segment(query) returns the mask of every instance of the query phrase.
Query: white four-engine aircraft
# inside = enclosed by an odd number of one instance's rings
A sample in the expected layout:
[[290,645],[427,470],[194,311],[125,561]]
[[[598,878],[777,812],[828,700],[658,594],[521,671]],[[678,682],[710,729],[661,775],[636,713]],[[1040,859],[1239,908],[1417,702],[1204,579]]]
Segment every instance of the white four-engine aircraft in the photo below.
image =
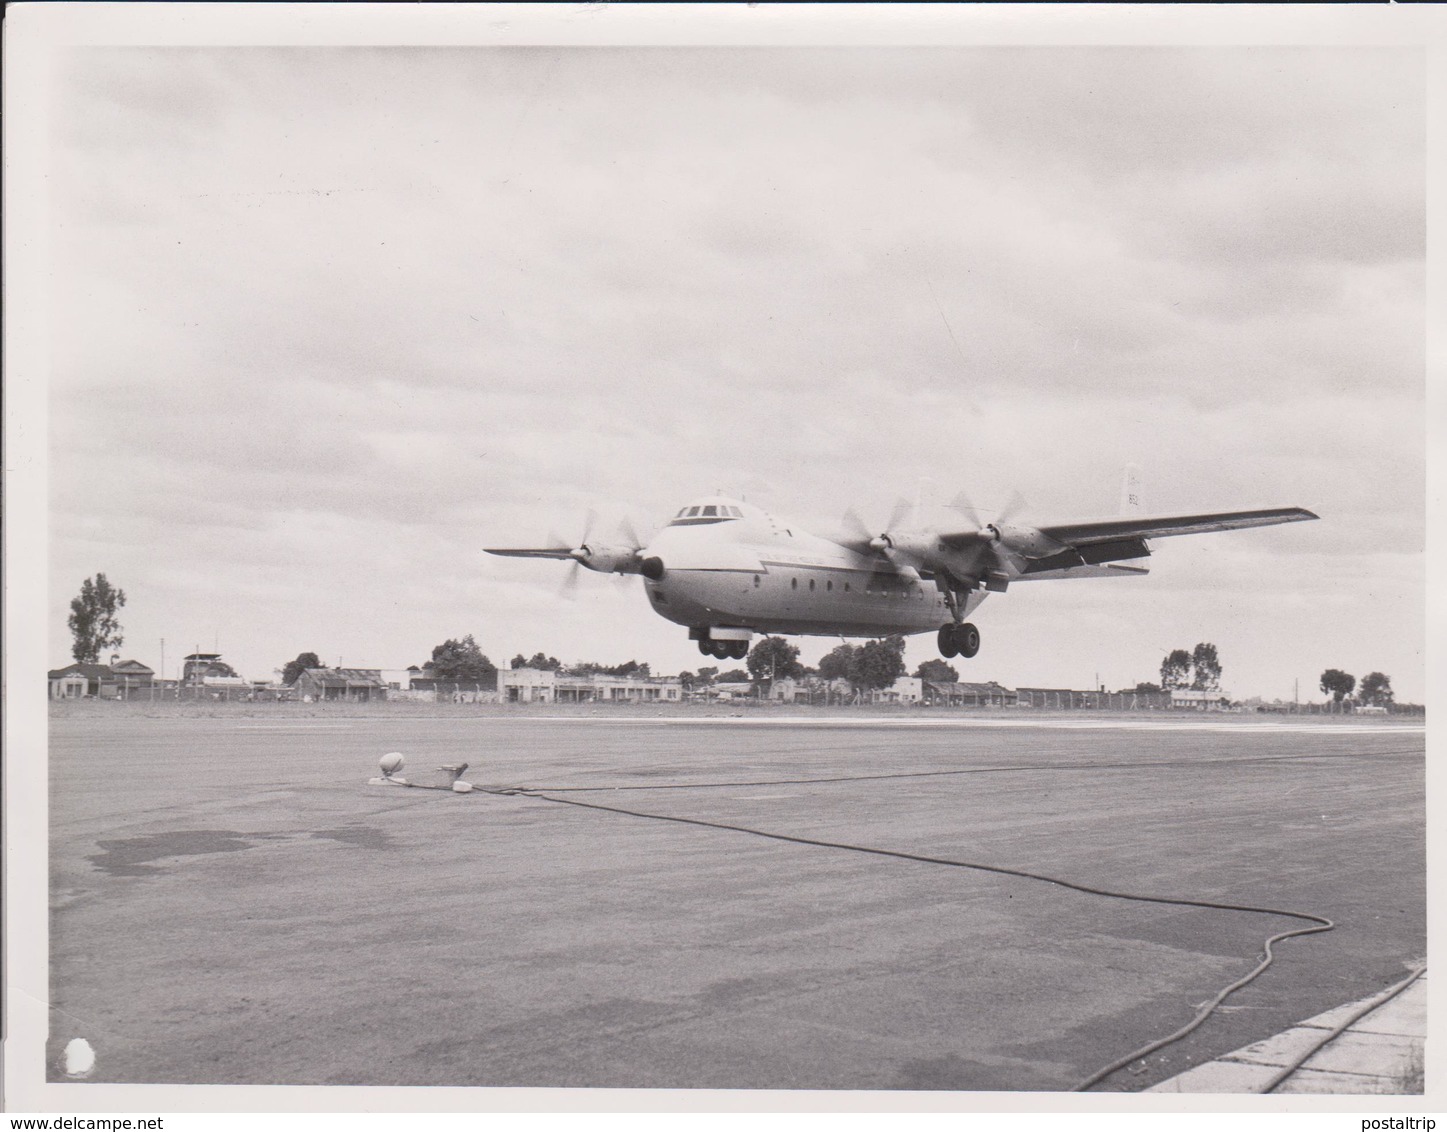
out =
[[1130,563],[1150,556],[1149,539],[1318,519],[1305,508],[1283,508],[1161,516],[1141,515],[1134,469],[1128,471],[1119,517],[1032,526],[1008,522],[1014,501],[993,522],[981,523],[965,499],[954,503],[966,523],[957,529],[896,529],[908,508],[901,504],[884,530],[874,535],[852,512],[845,516],[849,532],[832,538],[809,533],[740,500],[715,495],[691,502],[645,544],[624,525],[623,542],[608,544],[583,539],[577,547],[487,548],[494,555],[565,560],[597,572],[641,575],[654,611],[687,629],[702,653],[720,659],[746,656],[753,633],[869,637],[936,631],[941,655],[973,657],[981,647],[979,630],[966,620],[990,592],[1003,592],[1017,581],[1142,575],[1149,570]]

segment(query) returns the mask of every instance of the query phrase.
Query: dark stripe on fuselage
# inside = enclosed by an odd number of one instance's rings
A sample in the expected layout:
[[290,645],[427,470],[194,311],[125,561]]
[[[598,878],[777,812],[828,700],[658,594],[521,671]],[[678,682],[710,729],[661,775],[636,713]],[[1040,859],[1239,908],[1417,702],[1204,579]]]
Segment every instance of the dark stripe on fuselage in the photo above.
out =
[[731,521],[739,521],[737,516],[722,516],[718,517],[699,517],[676,519],[667,524],[671,526],[700,525],[706,525]]
[[919,570],[920,578],[916,580],[892,571],[884,566],[878,569],[865,566],[804,564],[761,559],[761,564],[767,574],[772,566],[780,571],[789,570],[805,572],[831,572],[837,574],[845,574],[868,578],[880,577],[897,579],[906,587],[924,584],[932,585],[934,576],[932,572]]

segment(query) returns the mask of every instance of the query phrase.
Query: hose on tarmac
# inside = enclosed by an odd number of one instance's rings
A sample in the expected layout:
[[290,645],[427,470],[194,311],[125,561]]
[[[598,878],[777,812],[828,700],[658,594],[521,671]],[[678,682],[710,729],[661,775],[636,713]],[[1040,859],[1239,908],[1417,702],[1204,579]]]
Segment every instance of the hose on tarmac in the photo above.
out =
[[697,818],[655,813],[552,795],[524,787],[484,790],[488,793],[523,796],[541,801],[639,818],[745,834],[788,843],[847,851],[928,864],[953,867],[1042,882],[1082,893],[1135,902],[1260,914],[1307,921],[1310,925],[1276,933],[1265,940],[1263,957],[1253,970],[1217,993],[1185,1026],[1114,1061],[1089,1076],[1070,1091],[1086,1091],[1124,1067],[1164,1047],[1182,1039],[1201,1026],[1227,997],[1259,977],[1274,961],[1274,945],[1288,938],[1330,931],[1336,926],[1331,920],[1314,914],[1260,906],[1115,891],[1021,869],[807,837]]
[[1263,1085],[1258,1091],[1262,1094],[1270,1093],[1301,1068],[1313,1055],[1340,1035],[1365,1016],[1373,1012],[1402,993],[1427,972],[1425,965],[1412,972],[1409,976],[1362,1003],[1358,1009],[1352,1011],[1338,1024],[1319,1039],[1313,1042],[1297,1056],[1291,1064],[1283,1068]]

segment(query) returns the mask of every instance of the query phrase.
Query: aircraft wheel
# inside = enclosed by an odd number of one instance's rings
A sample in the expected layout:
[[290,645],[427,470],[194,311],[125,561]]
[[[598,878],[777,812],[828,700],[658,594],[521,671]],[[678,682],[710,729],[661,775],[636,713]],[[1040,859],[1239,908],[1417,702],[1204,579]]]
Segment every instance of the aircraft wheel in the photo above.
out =
[[713,643],[713,649],[711,655],[716,659],[729,659],[732,653],[732,642],[724,641],[719,641]]
[[747,656],[749,649],[749,643],[745,640],[732,642],[729,655],[731,659],[743,659]]
[[973,658],[980,650],[981,638],[978,630],[972,623],[966,623],[957,627],[955,633],[955,638],[960,655],[964,658]]
[[954,658],[959,652],[955,637],[955,626],[951,624],[945,624],[939,629],[937,637],[938,650],[944,658]]
[[706,656],[712,655],[712,642],[707,639],[702,639],[697,642],[700,653]]

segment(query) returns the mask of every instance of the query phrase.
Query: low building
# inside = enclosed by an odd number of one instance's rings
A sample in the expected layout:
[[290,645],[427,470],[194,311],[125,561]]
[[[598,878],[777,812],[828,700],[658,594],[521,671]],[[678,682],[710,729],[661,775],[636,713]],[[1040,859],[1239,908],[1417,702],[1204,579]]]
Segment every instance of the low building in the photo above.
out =
[[1016,706],[1017,696],[1015,692],[992,681],[983,683],[925,681],[923,695],[924,703],[937,706],[976,707]]
[[303,670],[291,687],[299,698],[317,701],[351,701],[358,702],[385,699],[388,691],[387,684],[381,680],[380,670],[347,668],[315,668]]
[[791,703],[835,704],[847,702],[854,692],[847,679],[826,680],[816,675],[799,678],[782,678],[774,681],[768,688],[768,697],[772,702]]
[[212,678],[238,678],[238,673],[228,664],[221,660],[221,654],[197,652],[184,657],[183,670],[181,680],[183,684],[200,686]]
[[47,673],[51,699],[72,699],[100,695],[100,689],[104,683],[114,688],[114,677],[106,666],[75,663],[60,669],[52,670]]
[[133,659],[113,661],[110,667],[117,678],[123,696],[140,689],[149,692],[154,683],[155,673],[149,666]]
[[398,697],[428,702],[479,703],[498,702],[495,678],[479,680],[460,680],[431,677],[418,677],[412,679],[405,694],[399,692]]
[[817,680],[786,677],[773,680],[767,687],[768,699],[774,702],[786,703],[811,702],[816,690]]
[[87,693],[88,678],[80,672],[67,672],[63,670],[50,670],[48,676],[51,699],[72,699],[84,697]]
[[682,683],[675,677],[614,676],[606,674],[570,675],[551,670],[523,668],[498,670],[496,690],[498,702],[510,703],[681,702],[683,695]]
[[658,677],[616,676],[601,674],[583,677],[558,674],[555,688],[556,702],[622,702],[635,703],[680,702],[682,698],[682,684],[676,677]]
[[499,669],[496,675],[496,688],[498,701],[506,703],[558,703],[558,688],[559,674],[553,670],[522,667],[510,669]]
[[1217,711],[1229,709],[1230,704],[1229,698],[1221,691],[1207,691],[1188,689],[1171,689],[1171,708],[1201,711]]
[[898,678],[893,684],[886,688],[871,690],[870,702],[878,704],[919,704],[923,696],[923,680],[918,677],[904,676]]
[[120,682],[113,671],[106,665],[75,663],[48,673],[52,699],[66,699],[86,697],[103,698],[118,698],[120,694]]

